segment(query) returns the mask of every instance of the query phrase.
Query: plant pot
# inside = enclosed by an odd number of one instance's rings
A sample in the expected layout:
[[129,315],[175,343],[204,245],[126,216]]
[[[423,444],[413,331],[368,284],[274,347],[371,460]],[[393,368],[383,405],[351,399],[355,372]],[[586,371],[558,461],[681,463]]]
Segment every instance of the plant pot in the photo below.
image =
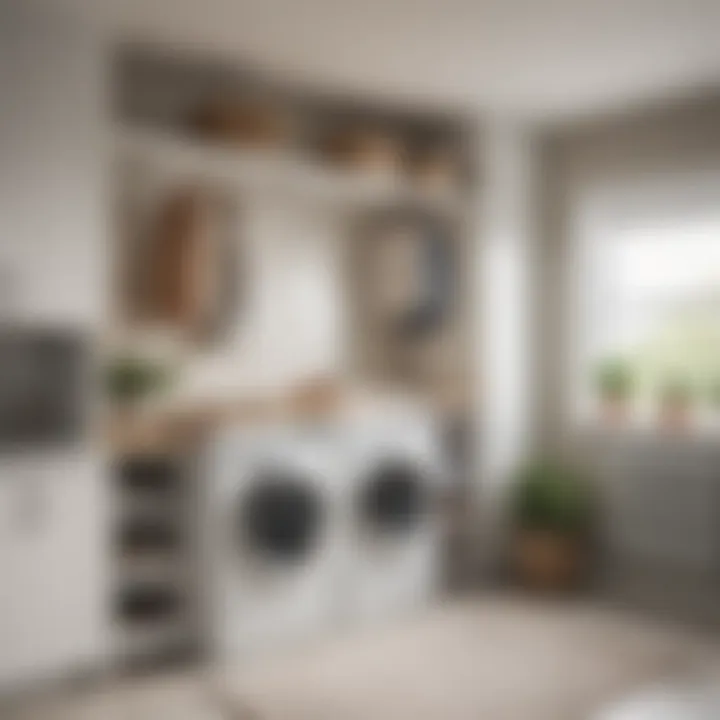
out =
[[691,410],[689,402],[682,400],[666,400],[661,403],[659,419],[660,424],[664,429],[675,432],[682,432],[687,430],[691,423]]
[[530,588],[549,591],[567,590],[577,585],[586,566],[586,554],[582,541],[577,537],[551,530],[536,530],[526,529],[519,531],[515,539],[514,548],[515,569],[521,582]]
[[604,424],[615,427],[625,425],[627,422],[629,414],[629,404],[625,397],[611,396],[606,396],[601,399],[601,405],[600,409],[602,419]]

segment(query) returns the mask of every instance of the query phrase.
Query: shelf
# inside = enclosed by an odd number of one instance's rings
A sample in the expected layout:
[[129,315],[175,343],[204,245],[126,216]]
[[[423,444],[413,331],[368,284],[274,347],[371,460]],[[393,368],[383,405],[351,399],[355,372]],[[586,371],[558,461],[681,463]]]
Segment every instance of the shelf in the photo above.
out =
[[121,554],[118,563],[118,581],[124,585],[147,581],[152,581],[164,583],[182,582],[188,572],[186,559],[180,553],[169,551],[147,551],[132,553],[128,552]]
[[194,643],[197,635],[195,628],[185,615],[180,615],[151,623],[137,623],[132,627],[123,627],[118,629],[119,636],[118,641],[121,651],[121,656],[127,659],[133,659],[144,656],[154,657]]
[[147,492],[133,492],[123,488],[116,494],[122,505],[122,516],[126,518],[131,517],[164,521],[168,518],[182,518],[184,511],[185,489],[181,488],[172,494],[168,493],[167,498]]
[[191,139],[167,132],[134,128],[122,128],[115,131],[115,149],[121,157],[149,165],[157,172],[173,177],[233,187],[243,192],[292,195],[311,200],[343,206],[370,206],[400,204],[413,205],[436,211],[452,212],[460,207],[458,194],[454,192],[425,191],[415,186],[402,176],[388,173],[352,171],[335,168],[284,149],[276,151],[259,151],[229,148]]

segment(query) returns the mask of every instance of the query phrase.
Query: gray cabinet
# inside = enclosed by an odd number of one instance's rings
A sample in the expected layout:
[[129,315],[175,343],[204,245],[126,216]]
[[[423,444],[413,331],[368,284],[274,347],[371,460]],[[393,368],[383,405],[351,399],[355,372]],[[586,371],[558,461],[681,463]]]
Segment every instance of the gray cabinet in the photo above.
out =
[[591,444],[605,500],[604,542],[611,557],[712,576],[720,576],[720,448],[713,437],[666,436],[650,433],[627,433],[594,438]]

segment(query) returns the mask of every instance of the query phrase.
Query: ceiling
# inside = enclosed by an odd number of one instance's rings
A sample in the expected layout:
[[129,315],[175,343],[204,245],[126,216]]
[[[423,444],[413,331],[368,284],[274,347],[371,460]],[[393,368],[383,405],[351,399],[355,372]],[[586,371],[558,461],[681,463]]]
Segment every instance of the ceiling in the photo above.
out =
[[406,96],[430,102],[469,106],[500,115],[552,119],[591,113],[720,84],[720,0],[138,0],[96,0],[90,4],[115,32],[179,44],[188,44],[226,55],[236,55],[292,76],[347,90]]

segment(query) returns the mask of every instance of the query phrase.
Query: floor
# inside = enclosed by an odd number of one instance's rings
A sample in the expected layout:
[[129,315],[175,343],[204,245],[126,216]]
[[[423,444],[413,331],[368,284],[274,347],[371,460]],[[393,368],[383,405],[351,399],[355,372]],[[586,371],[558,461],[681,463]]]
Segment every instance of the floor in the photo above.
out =
[[318,643],[299,652],[241,667],[229,667],[116,684],[74,697],[47,697],[6,716],[11,720],[286,720],[592,720],[600,708],[642,688],[666,679],[687,679],[714,674],[720,680],[720,641],[712,634],[584,602],[540,600],[498,595],[443,604],[411,617]]

